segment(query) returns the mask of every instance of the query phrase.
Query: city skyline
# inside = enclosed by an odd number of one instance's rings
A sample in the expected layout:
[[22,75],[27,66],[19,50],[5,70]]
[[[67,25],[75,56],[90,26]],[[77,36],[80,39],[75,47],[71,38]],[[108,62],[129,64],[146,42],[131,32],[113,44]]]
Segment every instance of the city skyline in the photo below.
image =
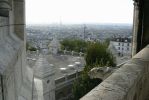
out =
[[95,23],[127,23],[132,24],[133,14],[133,0],[111,0],[113,1],[107,0],[44,0],[44,3],[43,0],[26,0],[26,20],[27,24],[52,24],[56,23],[56,24],[60,23],[67,24],[76,24]]

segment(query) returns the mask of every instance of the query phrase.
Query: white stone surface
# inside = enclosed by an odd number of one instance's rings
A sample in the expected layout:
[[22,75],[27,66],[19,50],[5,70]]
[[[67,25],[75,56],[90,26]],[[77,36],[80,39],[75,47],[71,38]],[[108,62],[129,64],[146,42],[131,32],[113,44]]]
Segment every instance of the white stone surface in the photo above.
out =
[[149,81],[149,49],[147,48],[146,48],[141,51],[128,62],[123,66],[116,71],[110,76],[100,84],[92,90],[86,95],[79,100],[145,100],[147,96],[148,98],[149,89],[149,85],[148,87]]
[[92,78],[98,78],[104,80],[105,79],[114,72],[114,68],[106,67],[107,66],[103,67],[96,67],[92,69],[88,72],[88,76],[89,74],[90,78],[94,79]]
[[32,70],[27,67],[29,66],[26,66],[25,56],[26,56],[25,46],[25,42],[26,38],[24,26],[25,22],[24,17],[25,19],[24,12],[24,0],[9,0],[9,4],[11,5],[11,10],[9,10],[9,15],[8,17],[4,17],[0,16],[0,74],[2,75],[4,92],[3,92],[5,99],[6,100],[32,100],[32,89],[33,75]]
[[34,90],[33,92],[34,98],[32,99],[37,100],[55,100],[55,90],[54,92],[55,87],[54,76],[55,72],[54,70],[54,66],[53,66],[50,64],[49,63],[46,58],[45,56],[41,55],[39,55],[39,57],[36,62],[34,66]]

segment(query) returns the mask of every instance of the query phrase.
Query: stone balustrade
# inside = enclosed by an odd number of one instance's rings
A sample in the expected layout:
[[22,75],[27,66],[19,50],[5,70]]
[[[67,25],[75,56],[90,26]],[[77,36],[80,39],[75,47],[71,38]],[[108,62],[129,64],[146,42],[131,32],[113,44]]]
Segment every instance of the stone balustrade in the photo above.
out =
[[145,97],[147,97],[149,93],[149,56],[149,44],[147,47],[142,50],[137,54],[129,61],[116,71],[110,76],[100,84],[92,90],[86,95],[79,100],[149,100]]
[[85,53],[72,51],[62,50],[60,50],[59,53],[62,54],[66,55],[79,56],[85,56]]

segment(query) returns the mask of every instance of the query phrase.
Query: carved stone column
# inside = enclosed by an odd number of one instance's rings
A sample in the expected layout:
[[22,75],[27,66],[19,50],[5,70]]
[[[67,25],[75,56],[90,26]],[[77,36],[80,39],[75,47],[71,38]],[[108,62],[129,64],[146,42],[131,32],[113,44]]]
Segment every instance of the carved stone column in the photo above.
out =
[[132,52],[132,56],[134,56],[138,51],[139,53],[141,45],[141,41],[142,27],[142,13],[141,15],[142,12],[141,7],[140,0],[134,0],[134,11],[133,26],[133,39]]
[[137,37],[136,39],[138,31],[138,27],[139,19],[138,21],[139,9],[138,2],[134,1],[134,9],[133,22],[133,40],[132,51],[132,55],[133,57],[136,53],[137,49]]

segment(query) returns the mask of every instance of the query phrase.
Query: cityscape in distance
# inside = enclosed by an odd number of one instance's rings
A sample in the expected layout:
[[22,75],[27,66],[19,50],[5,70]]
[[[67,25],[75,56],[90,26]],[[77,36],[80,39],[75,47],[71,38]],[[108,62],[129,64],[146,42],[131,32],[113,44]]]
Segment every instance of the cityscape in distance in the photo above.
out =
[[[87,63],[86,60],[86,53],[88,53],[81,50],[85,47],[81,47],[83,42],[84,43],[102,43],[104,44],[107,40],[108,42],[108,47],[107,49],[111,52],[114,57],[116,61],[116,66],[115,66],[109,70],[109,66],[102,67],[103,72],[102,74],[106,75],[99,78],[101,79],[97,81],[96,84],[101,82],[104,78],[111,74],[114,70],[118,68],[125,63],[131,58],[131,53],[132,31],[132,25],[130,24],[64,24],[60,23],[60,24],[38,25],[28,25],[26,26],[27,38],[27,63],[34,71],[34,84],[33,99],[35,100],[39,99],[39,95],[43,94],[42,97],[46,100],[77,100],[75,97],[73,88],[76,81],[76,80],[80,79],[81,75],[84,70]],[[71,46],[76,46],[76,48],[80,48],[80,51],[74,50],[67,47],[61,48],[64,46],[63,44],[65,40],[67,44],[66,46],[70,43],[70,44],[75,42],[81,44],[73,45]],[[43,86],[43,89],[38,88]],[[44,84],[41,86],[40,82]]]
[[92,38],[96,40],[103,40],[107,38],[110,38],[114,36],[127,37],[132,35],[132,25],[130,24],[63,24],[59,23],[61,24],[57,24],[41,25],[27,25],[26,30],[27,28],[27,38],[33,37],[32,38],[36,37],[45,38],[53,38],[53,36],[57,35],[59,39],[70,38],[83,38],[84,34],[85,35],[85,39]]

